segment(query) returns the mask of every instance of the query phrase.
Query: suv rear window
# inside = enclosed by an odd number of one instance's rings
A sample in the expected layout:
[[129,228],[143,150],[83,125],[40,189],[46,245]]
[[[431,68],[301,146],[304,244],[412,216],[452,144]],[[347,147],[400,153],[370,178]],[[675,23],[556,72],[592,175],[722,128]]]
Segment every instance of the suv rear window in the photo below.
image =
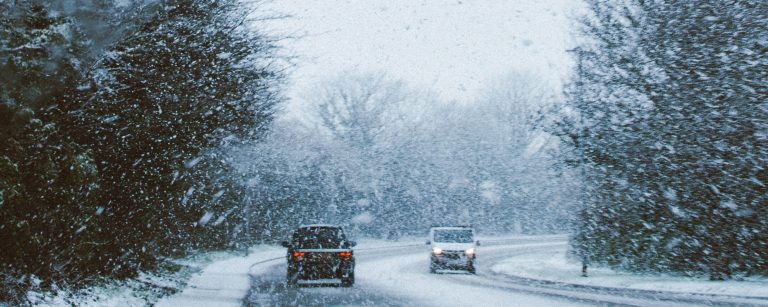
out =
[[343,232],[340,228],[330,227],[309,227],[297,229],[292,236],[293,246],[298,248],[311,249],[336,249],[345,247],[346,238]]
[[467,230],[457,229],[435,229],[433,234],[434,238],[432,239],[436,242],[453,243],[472,243],[473,241],[472,231],[468,229]]

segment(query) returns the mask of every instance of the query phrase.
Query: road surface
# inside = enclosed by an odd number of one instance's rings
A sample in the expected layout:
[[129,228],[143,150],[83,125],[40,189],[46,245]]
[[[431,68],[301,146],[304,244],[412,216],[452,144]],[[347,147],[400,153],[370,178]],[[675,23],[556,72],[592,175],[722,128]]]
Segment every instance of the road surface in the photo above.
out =
[[742,297],[693,294],[577,285],[528,279],[494,272],[488,269],[495,263],[515,255],[534,253],[553,248],[562,249],[566,243],[563,238],[553,237],[546,240],[515,239],[487,241],[478,249],[477,274],[473,275],[458,271],[451,271],[434,274],[429,274],[429,251],[426,246],[417,244],[400,244],[393,242],[390,246],[369,248],[362,246],[356,249],[356,284],[351,289],[329,285],[296,287],[287,287],[285,281],[286,264],[284,258],[270,259],[255,264],[251,269],[252,288],[243,305],[250,306],[485,306],[768,306],[768,298]]

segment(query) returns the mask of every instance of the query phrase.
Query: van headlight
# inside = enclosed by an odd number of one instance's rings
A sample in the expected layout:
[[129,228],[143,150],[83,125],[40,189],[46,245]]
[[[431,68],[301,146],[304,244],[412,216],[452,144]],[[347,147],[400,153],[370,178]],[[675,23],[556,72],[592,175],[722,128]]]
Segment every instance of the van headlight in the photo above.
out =
[[475,248],[470,248],[466,250],[465,249],[465,254],[468,256],[472,256],[474,255],[476,251]]
[[432,253],[436,255],[438,255],[442,254],[443,250],[442,248],[438,247],[433,247],[432,249]]

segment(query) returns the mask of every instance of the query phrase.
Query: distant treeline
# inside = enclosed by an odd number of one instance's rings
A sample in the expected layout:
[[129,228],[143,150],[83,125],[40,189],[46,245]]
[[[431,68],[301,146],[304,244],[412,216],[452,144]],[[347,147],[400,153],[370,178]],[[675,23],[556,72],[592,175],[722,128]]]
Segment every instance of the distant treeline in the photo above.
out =
[[250,219],[260,231],[286,235],[297,224],[322,222],[342,224],[351,234],[393,239],[407,235],[426,235],[430,225],[472,224],[483,235],[507,233],[535,234],[567,232],[574,217],[578,199],[571,196],[578,186],[576,174],[560,162],[561,151],[558,139],[539,128],[546,123],[540,112],[557,104],[560,96],[553,87],[531,72],[513,71],[497,77],[472,101],[465,103],[442,101],[437,93],[411,87],[406,83],[380,72],[352,72],[339,74],[307,89],[307,93],[299,98],[299,118],[281,118],[265,141],[245,152],[241,161],[250,181],[249,197],[259,203],[270,203],[270,210],[255,210]]

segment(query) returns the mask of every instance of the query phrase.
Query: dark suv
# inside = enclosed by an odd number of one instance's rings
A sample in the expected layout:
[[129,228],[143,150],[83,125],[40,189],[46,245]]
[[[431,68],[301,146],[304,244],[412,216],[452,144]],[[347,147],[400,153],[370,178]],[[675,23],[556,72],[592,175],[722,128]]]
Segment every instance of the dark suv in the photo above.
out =
[[296,285],[300,280],[304,281],[325,283],[330,281],[324,279],[338,279],[342,286],[352,286],[354,282],[354,270],[355,262],[353,248],[357,244],[353,241],[348,240],[341,227],[332,225],[309,225],[300,227],[294,231],[290,241],[283,241],[282,245],[288,248],[287,255],[287,284]]

